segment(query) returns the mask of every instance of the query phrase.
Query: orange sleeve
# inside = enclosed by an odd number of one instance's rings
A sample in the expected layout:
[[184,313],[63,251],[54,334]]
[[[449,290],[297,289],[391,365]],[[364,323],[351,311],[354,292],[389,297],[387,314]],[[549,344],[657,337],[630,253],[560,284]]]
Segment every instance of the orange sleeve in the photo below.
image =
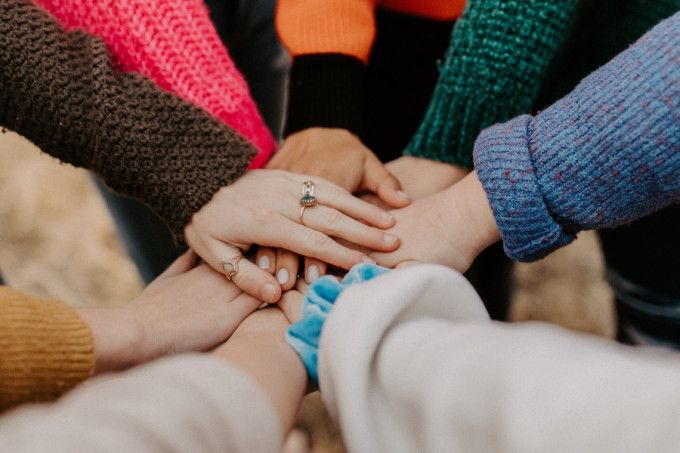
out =
[[281,41],[291,54],[293,58],[300,55],[321,54],[341,54],[351,56],[367,63],[376,33],[375,20],[376,0],[279,0],[276,15],[276,25]]
[[465,0],[381,0],[380,5],[386,9],[400,13],[417,16],[428,19],[443,21],[449,21],[458,18],[463,12],[466,2]]
[[73,309],[58,301],[28,296],[8,287],[0,286],[0,412],[19,404],[30,402],[41,402],[53,400],[93,374],[95,358],[93,338],[89,328],[79,317]]

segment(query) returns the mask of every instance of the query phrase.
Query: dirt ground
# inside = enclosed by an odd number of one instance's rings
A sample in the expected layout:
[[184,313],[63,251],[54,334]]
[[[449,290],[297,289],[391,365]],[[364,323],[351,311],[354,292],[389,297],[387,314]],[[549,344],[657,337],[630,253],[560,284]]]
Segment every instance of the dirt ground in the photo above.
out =
[[[41,154],[29,143],[11,132],[3,132],[0,136],[0,271],[6,283],[32,293],[59,298],[77,307],[118,305],[130,300],[142,289],[135,269],[120,244],[110,217],[86,172],[63,165]],[[542,320],[609,338],[613,335],[611,293],[602,278],[603,268],[596,235],[583,233],[575,243],[536,263],[516,265],[516,289],[511,312],[512,320]],[[299,424],[311,432],[315,452],[343,452],[337,429],[325,414],[318,395],[311,395],[301,409]]]

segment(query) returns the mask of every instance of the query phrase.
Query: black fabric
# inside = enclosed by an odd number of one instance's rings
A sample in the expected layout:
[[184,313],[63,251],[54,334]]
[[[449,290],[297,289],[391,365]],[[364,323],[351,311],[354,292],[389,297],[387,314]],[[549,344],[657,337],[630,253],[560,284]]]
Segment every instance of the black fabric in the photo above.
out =
[[363,104],[366,68],[363,62],[354,57],[340,54],[319,54],[296,57],[293,61],[289,82],[289,94],[285,133],[284,136],[312,127],[342,128],[360,136],[363,130]]
[[363,142],[385,162],[399,157],[417,129],[426,111],[438,77],[438,62],[443,58],[448,46],[454,21],[436,21],[379,9],[376,13],[377,36],[372,51],[367,71],[366,94],[364,100],[364,127]]

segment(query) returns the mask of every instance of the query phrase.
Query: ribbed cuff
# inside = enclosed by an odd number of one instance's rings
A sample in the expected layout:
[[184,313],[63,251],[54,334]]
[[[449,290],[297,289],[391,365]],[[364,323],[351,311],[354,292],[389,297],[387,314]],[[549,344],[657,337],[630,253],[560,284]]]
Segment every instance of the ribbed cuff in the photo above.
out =
[[542,258],[552,251],[569,243],[575,239],[575,234],[564,230],[551,214],[543,198],[530,155],[530,139],[528,130],[532,117],[528,115],[523,115],[508,122],[491,127],[482,132],[475,143],[474,154],[474,162],[478,177],[484,187],[503,241],[505,252],[512,259],[519,261],[532,261]]
[[80,319],[73,309],[57,301],[30,298],[13,289],[4,287],[0,289],[0,411],[21,403],[53,400],[90,376],[93,372],[95,359],[93,338],[88,326]]
[[344,128],[360,137],[363,127],[363,104],[366,67],[362,61],[354,57],[338,54],[301,55],[294,59],[290,75],[288,109],[285,132],[286,136],[310,127]]

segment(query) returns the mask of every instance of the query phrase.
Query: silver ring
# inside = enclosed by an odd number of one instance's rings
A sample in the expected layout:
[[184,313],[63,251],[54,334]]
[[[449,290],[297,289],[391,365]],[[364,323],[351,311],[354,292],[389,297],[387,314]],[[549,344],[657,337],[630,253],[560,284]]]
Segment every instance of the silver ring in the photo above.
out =
[[243,257],[242,254],[238,256],[222,262],[222,267],[225,272],[225,276],[228,281],[232,281],[233,277],[236,276],[239,271],[238,264]]

